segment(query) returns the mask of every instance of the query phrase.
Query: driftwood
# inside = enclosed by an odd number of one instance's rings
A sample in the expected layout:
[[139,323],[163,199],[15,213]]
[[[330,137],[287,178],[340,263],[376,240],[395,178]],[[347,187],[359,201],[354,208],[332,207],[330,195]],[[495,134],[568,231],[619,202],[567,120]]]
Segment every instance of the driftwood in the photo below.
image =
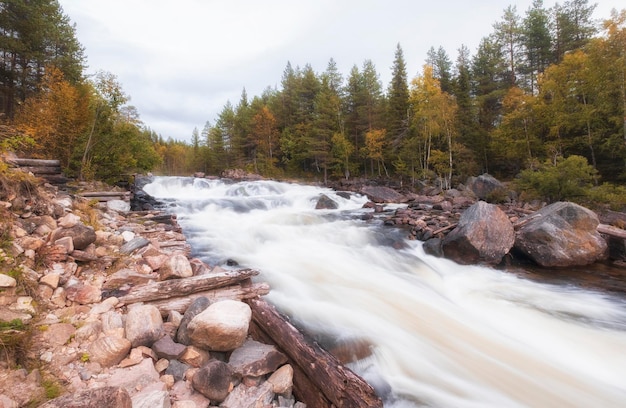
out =
[[205,297],[212,302],[229,299],[234,300],[243,300],[265,295],[269,293],[270,289],[268,283],[251,283],[248,279],[239,284],[236,284],[225,287],[174,298],[163,299],[154,301],[144,302],[147,304],[156,306],[164,317],[171,311],[176,311],[183,314],[194,300],[200,297]]
[[[382,407],[382,401],[374,392],[373,388],[348,368],[342,365],[339,360],[316,344],[307,340],[302,333],[292,325],[270,305],[260,298],[246,300],[252,310],[252,318],[259,330],[263,332],[296,364],[318,391],[307,390],[309,394],[323,393],[324,398],[317,397],[315,403],[308,401],[306,395],[302,395],[303,389],[300,385],[294,384],[297,396],[310,406],[321,407],[353,408],[364,407],[371,408]],[[324,399],[331,403],[323,403]]]
[[615,227],[610,225],[604,224],[599,224],[597,228],[597,231],[602,234],[617,238],[626,239],[626,230]]
[[60,167],[60,161],[58,160],[31,159],[25,158],[13,158],[8,160],[8,162],[14,165],[22,167]]
[[186,296],[196,293],[221,288],[239,283],[259,274],[258,271],[250,269],[243,269],[239,270],[225,271],[212,274],[194,276],[187,278],[182,278],[150,283],[133,287],[129,293],[118,297],[119,301],[124,304],[128,304],[140,302],[148,302]]

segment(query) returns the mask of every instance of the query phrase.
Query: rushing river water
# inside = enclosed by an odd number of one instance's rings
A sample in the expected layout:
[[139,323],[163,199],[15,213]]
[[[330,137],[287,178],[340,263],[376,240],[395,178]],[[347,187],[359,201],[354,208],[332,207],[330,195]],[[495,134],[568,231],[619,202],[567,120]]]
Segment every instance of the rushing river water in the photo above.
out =
[[[169,203],[196,255],[212,266],[233,259],[243,266],[261,270],[261,280],[269,283],[272,291],[266,298],[311,333],[335,343],[369,343],[372,353],[350,366],[370,382],[384,398],[386,407],[602,407],[626,407],[626,303],[618,296],[578,288],[573,285],[552,285],[524,279],[514,274],[483,267],[462,266],[446,260],[425,255],[419,242],[407,240],[403,249],[395,249],[404,234],[375,220],[363,221],[365,197],[353,195],[348,200],[327,189],[269,181],[227,183],[217,180],[163,177],[144,187],[147,193]],[[315,203],[322,192],[340,204],[338,210],[315,210]]]

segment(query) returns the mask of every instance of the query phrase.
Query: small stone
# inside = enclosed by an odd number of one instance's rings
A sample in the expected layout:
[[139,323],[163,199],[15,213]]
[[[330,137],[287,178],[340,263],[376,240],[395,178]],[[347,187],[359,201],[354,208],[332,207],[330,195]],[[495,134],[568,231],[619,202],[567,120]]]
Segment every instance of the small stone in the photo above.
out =
[[164,372],[169,366],[169,360],[165,359],[159,359],[155,364],[155,370],[160,373]]
[[40,278],[39,282],[48,286],[53,289],[55,289],[58,287],[61,275],[58,273],[53,272],[45,275]]
[[151,347],[159,358],[165,358],[170,360],[175,359],[179,359],[183,354],[185,352],[186,346],[179,343],[175,343],[169,335],[165,335],[154,343]]
[[230,300],[223,300],[210,305],[207,309],[192,319],[189,323],[188,328],[193,345],[213,351],[232,351],[243,345],[246,339],[251,318],[251,311],[250,306],[240,301]]
[[185,255],[177,254],[170,257],[161,267],[158,271],[161,280],[184,278],[193,276],[193,271],[188,259]]
[[290,395],[293,387],[293,368],[290,364],[285,364],[277,370],[269,377],[267,381],[272,385],[272,389],[275,394],[283,394]]
[[5,274],[0,274],[0,288],[11,288],[16,287],[17,283],[15,279],[12,277]]

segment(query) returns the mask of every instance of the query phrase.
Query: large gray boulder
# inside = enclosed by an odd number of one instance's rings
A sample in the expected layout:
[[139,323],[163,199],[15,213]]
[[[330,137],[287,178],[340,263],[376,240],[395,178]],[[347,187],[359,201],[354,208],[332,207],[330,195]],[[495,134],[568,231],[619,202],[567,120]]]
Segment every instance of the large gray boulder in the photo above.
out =
[[521,219],[517,224],[522,226],[516,233],[515,248],[520,251],[538,264],[545,267],[557,267],[578,266],[590,264],[606,257],[607,251],[607,243],[597,231],[599,221],[597,216],[593,211],[571,202],[557,202],[543,208],[536,212]]
[[444,256],[462,264],[473,264],[477,263],[498,264],[513,246],[515,239],[515,233],[512,225],[507,215],[498,207],[480,200],[470,207],[462,214],[457,227],[446,236],[442,243],[442,247]]
[[469,177],[466,183],[466,187],[475,194],[476,197],[483,200],[487,199],[490,195],[496,191],[505,191],[506,187],[502,183],[492,176],[488,174],[483,174],[477,177]]

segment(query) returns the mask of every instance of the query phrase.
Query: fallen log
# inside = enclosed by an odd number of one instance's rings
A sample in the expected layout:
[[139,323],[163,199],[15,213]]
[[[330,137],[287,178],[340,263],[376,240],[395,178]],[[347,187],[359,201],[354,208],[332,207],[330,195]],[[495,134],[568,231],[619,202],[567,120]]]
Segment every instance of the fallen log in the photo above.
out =
[[[260,298],[246,299],[252,310],[252,318],[257,327],[267,335],[297,366],[330,403],[321,405],[320,399],[316,404],[307,402],[304,396],[298,396],[308,405],[319,407],[355,408],[360,407],[366,408],[382,407],[382,401],[375,393],[372,387],[352,371],[340,363],[335,357],[315,343],[308,341],[301,332],[292,325],[272,306]],[[295,387],[301,391],[301,387]]]
[[263,282],[259,283],[252,283],[246,280],[245,282],[225,287],[183,296],[179,297],[145,302],[145,304],[156,306],[164,317],[171,311],[177,311],[183,315],[191,303],[200,297],[206,297],[211,303],[226,299],[237,300],[243,300],[265,295],[269,293],[270,289],[268,284]]
[[62,172],[60,167],[43,166],[39,167],[32,166],[29,166],[25,167],[19,167],[22,171],[26,172],[30,172],[34,174],[35,175],[52,175],[61,174]]
[[615,227],[610,225],[604,224],[599,224],[597,227],[597,231],[602,234],[617,238],[626,239],[626,230]]
[[79,193],[79,195],[86,198],[99,197],[111,197],[130,196],[130,192],[126,191],[101,191],[97,192],[83,192]]
[[25,158],[13,158],[8,160],[8,162],[14,165],[22,167],[22,166],[41,167],[60,167],[60,160],[31,159]]
[[140,302],[147,302],[185,296],[196,293],[233,285],[259,274],[258,271],[250,269],[242,269],[219,272],[212,274],[194,276],[187,278],[182,278],[150,283],[133,287],[129,293],[118,297],[119,301],[124,304],[128,304]]

